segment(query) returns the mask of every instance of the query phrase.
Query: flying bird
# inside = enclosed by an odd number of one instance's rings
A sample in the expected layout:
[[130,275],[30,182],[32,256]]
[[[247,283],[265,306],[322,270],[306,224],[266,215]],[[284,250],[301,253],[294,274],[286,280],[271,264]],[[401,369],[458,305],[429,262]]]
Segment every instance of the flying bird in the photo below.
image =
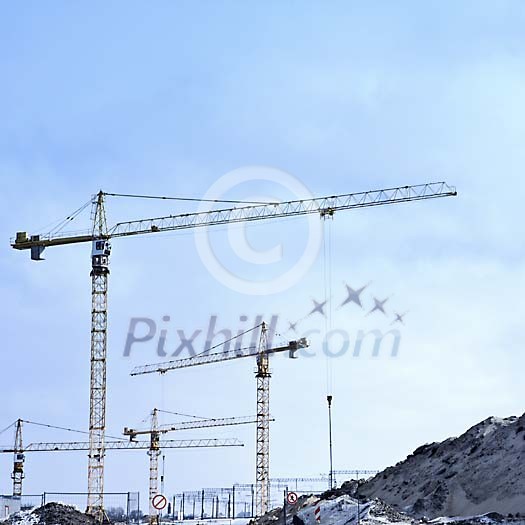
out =
[[369,315],[375,311],[379,311],[386,315],[384,308],[385,303],[389,300],[389,297],[381,301],[379,300],[375,297],[373,297],[374,303],[374,307],[366,314]]
[[404,324],[404,320],[403,320],[405,316],[408,312],[405,312],[401,314],[394,312],[394,315],[395,317],[391,324],[399,323]]
[[294,323],[288,321],[289,327],[287,331],[288,333],[291,330],[296,333],[297,333],[297,327],[298,321]]
[[369,283],[356,290],[352,288],[352,287],[345,283],[348,295],[346,299],[341,303],[340,307],[341,307],[349,303],[353,303],[357,304],[361,308],[363,308],[360,297],[361,293],[366,289]]
[[318,302],[314,299],[312,299],[313,303],[314,303],[314,307],[308,315],[312,315],[317,312],[324,316],[326,316],[325,312],[324,311],[324,306],[326,305],[327,301],[322,302]]

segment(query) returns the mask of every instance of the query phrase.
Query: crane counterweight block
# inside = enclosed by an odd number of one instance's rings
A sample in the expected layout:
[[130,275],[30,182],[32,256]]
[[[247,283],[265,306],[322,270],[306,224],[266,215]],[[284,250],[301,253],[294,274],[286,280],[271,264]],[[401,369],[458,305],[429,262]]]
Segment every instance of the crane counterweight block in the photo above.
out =
[[31,247],[31,260],[38,261],[46,260],[42,257],[41,256],[43,252],[44,252],[45,248],[41,246],[35,246]]
[[310,346],[308,339],[307,339],[303,337],[298,340],[292,341],[289,342],[289,358],[294,359],[298,358],[295,354],[299,349],[306,348]]
[[41,256],[46,246],[39,244],[40,240],[40,235],[34,235],[29,238],[26,232],[21,231],[16,233],[15,241],[12,245],[13,248],[19,249],[30,248],[30,254],[31,260],[38,261],[44,260]]

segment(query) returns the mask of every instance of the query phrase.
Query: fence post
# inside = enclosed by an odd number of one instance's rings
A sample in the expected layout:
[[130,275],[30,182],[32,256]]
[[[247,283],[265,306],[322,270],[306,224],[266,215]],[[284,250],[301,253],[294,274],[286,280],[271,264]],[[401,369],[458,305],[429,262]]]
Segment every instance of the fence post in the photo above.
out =
[[287,501],[287,496],[288,490],[286,489],[284,490],[283,499],[283,524],[286,525],[286,519]]

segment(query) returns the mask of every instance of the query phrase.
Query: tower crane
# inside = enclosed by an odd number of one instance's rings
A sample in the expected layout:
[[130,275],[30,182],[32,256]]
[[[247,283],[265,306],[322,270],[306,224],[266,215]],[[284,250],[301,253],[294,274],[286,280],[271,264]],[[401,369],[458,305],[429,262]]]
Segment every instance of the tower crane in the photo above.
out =
[[161,434],[175,431],[206,428],[249,424],[253,424],[257,422],[256,418],[252,417],[242,417],[220,418],[204,419],[182,422],[174,425],[159,427],[158,422],[158,409],[154,408],[152,412],[151,423],[151,428],[147,430],[140,430],[125,428],[123,434],[130,437],[130,442],[134,442],[137,436],[142,435],[150,435],[150,446],[148,452],[150,459],[149,492],[149,524],[156,525],[159,523],[159,512],[153,505],[153,499],[158,493],[158,459],[161,453],[161,442],[160,438]]
[[273,204],[260,204],[165,216],[117,223],[108,229],[105,208],[106,197],[132,197],[127,195],[99,191],[92,200],[92,226],[90,231],[75,233],[56,231],[43,235],[29,235],[24,231],[18,231],[11,245],[16,250],[30,250],[32,260],[42,260],[42,254],[47,247],[84,243],[91,243],[91,297],[90,408],[89,420],[90,444],[88,458],[88,494],[87,511],[100,521],[104,518],[103,504],[106,409],[106,369],[107,347],[107,298],[111,240],[115,238],[250,221],[316,214],[322,217],[331,216],[338,211],[445,197],[456,195],[456,189],[443,182],[438,182],[317,198],[281,202]]
[[267,326],[264,322],[260,325],[261,331],[258,348],[236,349],[214,353],[206,353],[187,358],[161,363],[136,367],[130,375],[139,375],[151,373],[163,373],[172,370],[248,357],[256,357],[257,366],[256,373],[257,397],[256,454],[256,515],[260,516],[267,512],[270,494],[269,473],[269,424],[270,420],[269,403],[270,399],[269,390],[269,385],[271,374],[269,364],[269,355],[288,351],[290,359],[294,357],[295,352],[299,349],[308,347],[309,342],[304,338],[290,342],[284,346],[273,348],[268,348],[268,331]]
[[[36,442],[23,446],[22,436],[24,420],[18,419],[16,423],[15,442],[13,447],[0,448],[0,453],[14,453],[14,461],[12,477],[13,481],[13,497],[22,497],[22,481],[25,477],[24,472],[25,453],[36,452],[52,452],[85,451],[90,450],[90,441],[52,442]],[[203,439],[171,440],[157,440],[158,448],[176,449],[199,448],[236,447],[245,446],[242,442],[235,438],[218,439],[213,437]],[[112,440],[105,442],[105,450],[151,450],[151,442],[146,440]]]

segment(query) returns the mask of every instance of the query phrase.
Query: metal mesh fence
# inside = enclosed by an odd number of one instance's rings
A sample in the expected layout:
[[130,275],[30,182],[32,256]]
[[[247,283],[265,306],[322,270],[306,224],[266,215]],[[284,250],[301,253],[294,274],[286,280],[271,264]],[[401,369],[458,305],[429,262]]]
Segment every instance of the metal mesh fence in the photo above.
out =
[[43,495],[22,495],[21,498],[21,510],[30,510],[37,507],[41,506],[43,503]]
[[230,488],[211,488],[195,491],[187,491],[174,495],[168,507],[168,513],[170,517],[176,520],[191,519],[220,519],[249,518],[254,516],[255,508],[255,494],[253,485],[237,485]]
[[[251,484],[237,484],[230,488],[207,488],[195,491],[186,491],[173,495],[167,509],[167,515],[174,520],[192,519],[204,519],[208,518],[217,519],[251,518],[255,516],[255,486]],[[288,483],[271,483],[270,498],[270,507],[282,506],[285,490],[294,491],[300,494],[311,493],[320,493],[327,489],[327,483],[326,479],[303,482],[295,479]]]

